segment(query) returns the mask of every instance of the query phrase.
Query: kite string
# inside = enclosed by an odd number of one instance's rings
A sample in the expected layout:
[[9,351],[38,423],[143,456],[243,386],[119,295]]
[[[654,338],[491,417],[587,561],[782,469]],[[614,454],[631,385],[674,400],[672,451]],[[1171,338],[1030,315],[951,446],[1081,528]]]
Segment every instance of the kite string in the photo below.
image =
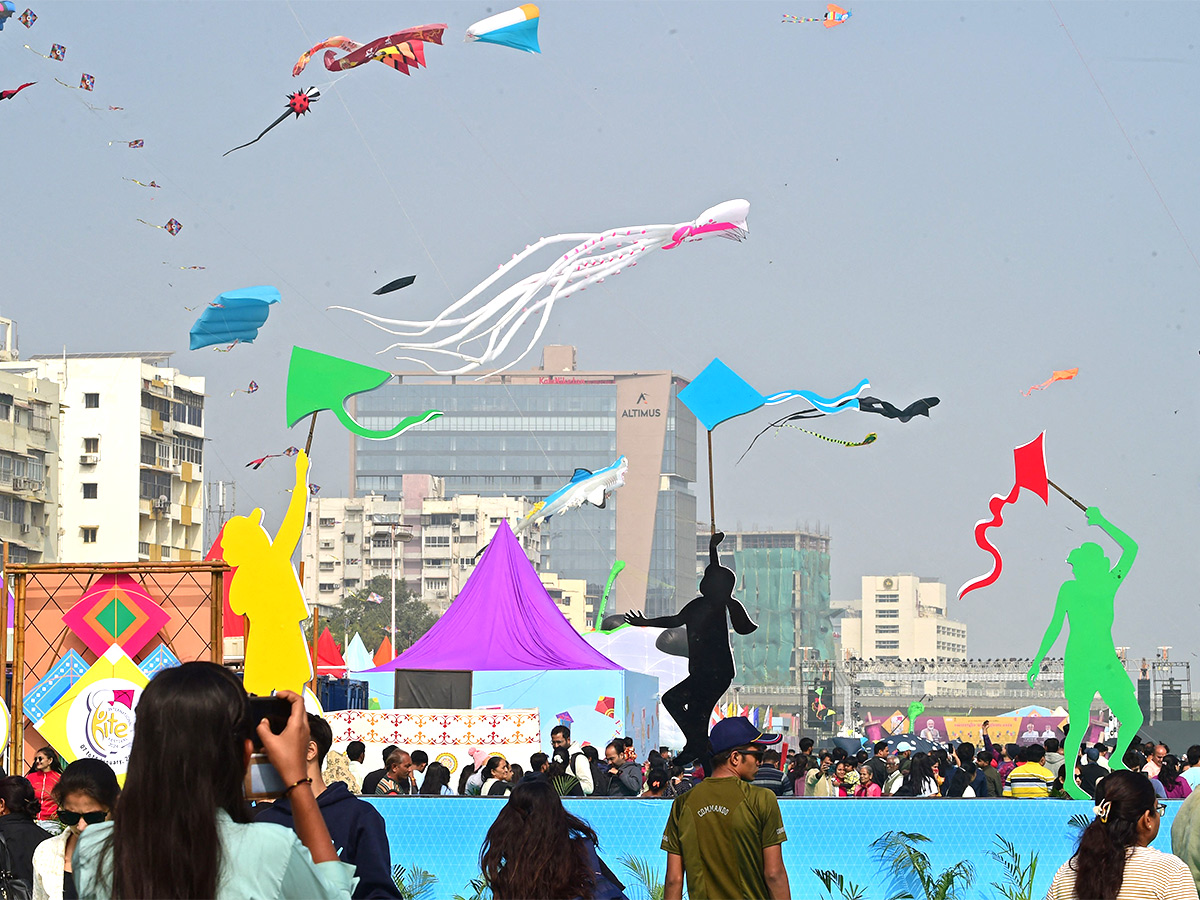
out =
[[1163,208],[1197,267],[1200,270],[1200,260],[1195,253],[1158,187],[1129,136],[1126,130],[1095,76],[1052,0],[1047,0],[1066,35],[1126,142],[1129,148],[1159,200]]

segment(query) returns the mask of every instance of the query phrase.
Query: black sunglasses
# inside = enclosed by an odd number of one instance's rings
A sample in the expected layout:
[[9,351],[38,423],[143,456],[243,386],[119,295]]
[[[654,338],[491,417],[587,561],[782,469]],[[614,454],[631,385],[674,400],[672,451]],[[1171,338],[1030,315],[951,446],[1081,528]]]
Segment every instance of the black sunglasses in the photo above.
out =
[[69,827],[76,826],[81,819],[88,825],[96,825],[106,820],[109,814],[107,811],[96,811],[85,813],[74,812],[59,808],[57,815],[59,820],[65,825]]
[[750,756],[761,762],[763,755],[763,750],[756,748],[750,748],[748,749],[738,749],[734,751],[744,756]]

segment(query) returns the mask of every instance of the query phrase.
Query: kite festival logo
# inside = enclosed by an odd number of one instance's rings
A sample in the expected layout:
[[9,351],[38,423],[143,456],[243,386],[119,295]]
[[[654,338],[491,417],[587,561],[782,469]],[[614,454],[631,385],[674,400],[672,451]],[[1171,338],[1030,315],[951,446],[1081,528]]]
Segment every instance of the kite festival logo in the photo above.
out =
[[92,758],[104,761],[119,775],[126,770],[132,745],[136,715],[134,711],[142,689],[132,682],[119,678],[100,679],[78,695],[72,703],[66,718],[66,731],[76,758]]

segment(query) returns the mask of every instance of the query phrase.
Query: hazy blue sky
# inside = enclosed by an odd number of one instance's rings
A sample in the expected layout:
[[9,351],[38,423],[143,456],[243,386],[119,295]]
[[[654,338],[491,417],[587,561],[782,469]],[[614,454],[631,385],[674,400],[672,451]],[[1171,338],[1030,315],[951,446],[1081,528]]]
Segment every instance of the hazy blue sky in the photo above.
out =
[[[819,16],[824,3],[542,2],[541,56],[460,41],[467,24],[506,7],[479,3],[60,3],[29,0],[40,18],[30,31],[11,19],[0,36],[0,89],[39,82],[0,108],[0,200],[7,252],[0,273],[0,313],[18,319],[23,353],[175,349],[174,365],[209,378],[207,479],[236,478],[240,512],[262,504],[276,523],[285,503],[286,465],[244,470],[244,461],[300,441],[282,422],[286,360],[293,343],[383,366],[384,335],[328,304],[364,305],[386,314],[430,317],[538,236],[632,224],[682,221],[729,197],[751,201],[750,240],[687,245],[561,303],[544,342],[577,344],[583,368],[670,369],[692,377],[716,354],[764,392],[797,387],[833,394],[868,376],[875,395],[899,404],[940,395],[933,417],[903,424],[851,413],[816,423],[824,433],[854,439],[878,430],[874,446],[848,450],[793,432],[764,438],[741,466],[733,465],[771,411],[729,422],[716,432],[718,522],[725,527],[823,525],[831,531],[834,600],[857,598],[861,574],[915,572],[956,585],[988,568],[970,533],[991,495],[1011,487],[1011,449],[1045,429],[1050,477],[1129,531],[1142,551],[1119,597],[1115,634],[1139,656],[1164,643],[1189,660],[1197,648],[1196,302],[1200,268],[1185,242],[1200,250],[1200,51],[1200,3],[1071,3],[1043,3],[860,3],[840,28],[780,24],[780,12]],[[1007,567],[999,584],[950,607],[970,625],[972,656],[1032,656],[1073,546],[1099,535],[1066,500],[1023,498],[997,536]],[[447,45],[427,47],[428,67],[407,77],[374,63],[336,77],[315,61],[298,80],[289,71],[302,50],[335,33],[366,41],[406,26],[447,21]],[[194,307],[233,287],[273,282],[284,294],[257,342],[226,353],[185,350]],[[347,437],[330,419],[317,429],[314,478],[330,496],[347,490]],[[312,112],[227,157],[283,111],[286,93],[313,83],[323,91]],[[1020,390],[1075,365],[1080,377],[1025,398]],[[381,283],[414,272],[415,286],[380,299],[369,295]],[[21,48],[27,42],[46,55],[53,42],[68,47],[64,63],[43,60]],[[95,93],[61,88],[84,72],[95,75]],[[137,223],[182,221],[179,237]],[[228,396],[254,378],[258,394]],[[145,139],[143,151],[106,143]],[[153,191],[121,179],[159,182]]]

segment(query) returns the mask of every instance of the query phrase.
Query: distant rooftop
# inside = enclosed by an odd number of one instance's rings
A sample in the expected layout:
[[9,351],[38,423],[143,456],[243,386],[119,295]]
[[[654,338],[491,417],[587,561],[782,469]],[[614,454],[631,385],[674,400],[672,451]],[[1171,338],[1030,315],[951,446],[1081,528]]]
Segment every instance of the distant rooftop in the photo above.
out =
[[167,360],[173,355],[175,351],[103,351],[99,352],[61,353],[34,354],[27,358],[31,360],[46,359],[64,359],[113,358],[138,358],[150,361],[159,362]]

